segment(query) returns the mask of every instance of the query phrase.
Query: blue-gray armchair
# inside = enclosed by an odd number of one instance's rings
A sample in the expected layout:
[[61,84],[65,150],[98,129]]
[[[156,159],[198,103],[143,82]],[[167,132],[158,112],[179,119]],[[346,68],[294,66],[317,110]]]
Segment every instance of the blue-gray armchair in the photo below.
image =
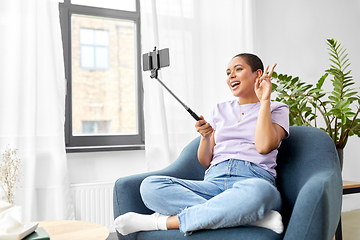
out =
[[[277,186],[283,198],[283,207],[281,214],[283,218],[284,228],[283,234],[277,234],[269,229],[252,226],[244,226],[224,229],[195,231],[191,236],[185,236],[178,230],[140,232],[123,236],[117,232],[119,240],[125,239],[130,240],[140,239],[153,240],[201,239],[208,240],[228,239],[255,240],[269,239],[304,240],[329,240],[333,239],[341,214],[342,194],[342,180],[338,157],[333,141],[324,131],[310,127],[290,127],[290,137],[282,142],[277,159]],[[186,146],[176,161],[166,168],[159,171],[130,176],[118,179],[115,184],[113,206],[115,218],[129,211],[145,214],[152,214],[153,212],[145,207],[140,196],[139,188],[143,179],[151,175],[166,175],[185,179],[202,180],[206,169],[198,162],[197,152],[200,136]]]

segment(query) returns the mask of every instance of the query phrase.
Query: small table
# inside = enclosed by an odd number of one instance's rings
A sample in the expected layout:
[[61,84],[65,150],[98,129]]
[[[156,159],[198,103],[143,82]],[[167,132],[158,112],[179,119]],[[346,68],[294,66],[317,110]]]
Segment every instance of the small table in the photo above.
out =
[[94,223],[82,221],[58,220],[60,221],[40,221],[38,227],[43,227],[50,236],[51,240],[81,240],[85,239],[90,240],[104,240],[108,237],[109,233],[108,229],[101,225]]
[[[356,193],[360,193],[360,182],[348,181],[343,181],[343,195]],[[335,235],[335,239],[338,240],[342,240],[342,235],[341,216],[339,222]]]

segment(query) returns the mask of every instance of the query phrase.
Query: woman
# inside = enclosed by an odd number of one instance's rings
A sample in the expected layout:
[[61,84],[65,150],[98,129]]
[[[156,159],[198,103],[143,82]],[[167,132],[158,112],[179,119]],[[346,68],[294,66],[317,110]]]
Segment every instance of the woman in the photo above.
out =
[[190,234],[194,231],[202,229],[213,229],[246,225],[253,225],[268,228],[278,233],[282,233],[283,229],[281,216],[278,212],[281,208],[281,197],[275,185],[277,149],[284,138],[288,136],[288,107],[284,104],[270,101],[271,91],[272,86],[270,80],[276,63],[267,74],[269,65],[264,72],[262,61],[255,55],[246,53],[237,55],[229,62],[226,72],[227,76],[227,83],[232,93],[237,99],[219,104],[214,108],[208,123],[203,118],[194,125],[201,136],[198,152],[198,159],[203,166],[208,168],[205,174],[204,181],[192,181],[163,176],[152,176],[147,178],[142,182],[140,190],[145,205],[156,213],[149,215],[144,215],[130,212],[118,217],[115,221],[115,227],[123,235],[139,231],[178,229],[186,234]]

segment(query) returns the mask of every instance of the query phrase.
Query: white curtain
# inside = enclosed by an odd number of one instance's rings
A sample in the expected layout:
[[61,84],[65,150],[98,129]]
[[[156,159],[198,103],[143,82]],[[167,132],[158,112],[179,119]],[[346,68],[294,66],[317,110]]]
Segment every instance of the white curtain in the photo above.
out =
[[[159,49],[170,48],[170,66],[159,71],[159,78],[187,105],[199,115],[203,115],[206,119],[215,104],[222,101],[234,99],[225,82],[227,64],[233,56],[241,52],[253,52],[253,1],[248,0],[141,0],[141,17],[142,49],[143,53],[152,51],[155,45]],[[150,78],[150,72],[143,72],[144,94],[146,156],[148,170],[155,170],[163,168],[175,160],[182,148],[198,135],[194,126],[196,122],[177,101],[155,80]]]
[[66,81],[65,80],[58,5],[60,1],[54,0],[17,0],[13,1],[2,1],[0,12],[0,68],[0,148],[2,153],[7,145],[18,150],[18,155],[22,162],[22,178],[15,196],[15,204],[21,206],[23,210],[23,222],[32,221],[67,219],[74,219],[74,212],[70,192],[65,148],[64,133]]

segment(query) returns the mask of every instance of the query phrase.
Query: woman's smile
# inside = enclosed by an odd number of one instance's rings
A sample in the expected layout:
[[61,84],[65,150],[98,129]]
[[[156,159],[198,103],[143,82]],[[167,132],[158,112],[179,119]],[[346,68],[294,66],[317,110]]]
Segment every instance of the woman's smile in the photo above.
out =
[[234,80],[236,81],[231,81],[230,84],[232,88],[232,90],[236,90],[240,85],[241,83],[242,82],[238,81]]

